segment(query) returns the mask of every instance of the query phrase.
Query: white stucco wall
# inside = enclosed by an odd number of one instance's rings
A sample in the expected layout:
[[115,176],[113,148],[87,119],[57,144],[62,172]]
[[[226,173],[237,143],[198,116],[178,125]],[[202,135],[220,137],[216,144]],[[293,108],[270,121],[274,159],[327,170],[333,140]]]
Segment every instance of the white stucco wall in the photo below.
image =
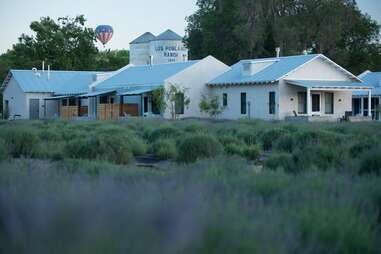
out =
[[[199,117],[205,117],[205,115],[200,113],[199,105],[202,95],[209,95],[211,89],[205,84],[225,72],[229,70],[229,67],[223,63],[212,56],[208,56],[199,62],[166,80],[165,85],[165,89],[171,84],[176,84],[182,87],[187,89],[186,94],[190,99],[190,103],[189,107],[185,109],[184,115],[181,115],[180,118]],[[171,118],[170,112],[168,107],[164,115],[165,118]]]
[[3,104],[5,108],[5,101],[8,101],[9,109],[9,116],[11,119],[15,115],[19,115],[22,116],[17,118],[19,119],[28,119],[29,117],[29,113],[27,107],[26,95],[25,94],[21,89],[19,85],[16,80],[12,78],[7,85],[3,93]]
[[[225,110],[220,116],[221,120],[222,119],[236,120],[249,117],[252,119],[278,120],[279,104],[279,93],[278,84],[272,85],[258,85],[244,86],[212,87],[213,95],[219,97],[222,105],[223,93],[227,93],[228,97],[228,105]],[[248,104],[250,101],[250,111],[248,106],[248,108],[246,116],[241,114],[241,93],[246,93],[247,100]],[[269,92],[275,92],[275,96],[276,106],[274,115],[269,114]]]
[[340,71],[332,65],[325,61],[321,58],[315,58],[315,59],[307,63],[285,77],[285,79],[309,80],[335,80],[346,81],[350,80],[347,75]]

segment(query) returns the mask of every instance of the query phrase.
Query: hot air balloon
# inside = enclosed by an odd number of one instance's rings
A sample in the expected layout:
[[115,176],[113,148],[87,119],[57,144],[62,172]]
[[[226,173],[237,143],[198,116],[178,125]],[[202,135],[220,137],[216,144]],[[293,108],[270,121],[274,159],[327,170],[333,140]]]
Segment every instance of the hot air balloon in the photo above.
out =
[[104,47],[110,41],[112,37],[114,32],[112,27],[108,25],[100,25],[95,29],[97,39],[102,43]]

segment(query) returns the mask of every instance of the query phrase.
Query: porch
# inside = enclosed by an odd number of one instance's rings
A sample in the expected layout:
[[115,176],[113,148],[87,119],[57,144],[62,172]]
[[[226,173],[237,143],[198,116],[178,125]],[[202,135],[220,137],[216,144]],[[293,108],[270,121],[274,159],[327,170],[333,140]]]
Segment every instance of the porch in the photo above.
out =
[[[370,89],[360,83],[355,83],[343,81],[321,81],[299,80],[286,80],[287,84],[293,87],[290,93],[294,95],[297,101],[292,109],[292,115],[287,116],[285,120],[294,121],[323,122],[332,121],[334,122],[342,120],[364,121],[369,120],[367,116],[364,115],[358,116],[354,119],[352,111],[352,93],[355,91],[360,91],[366,93],[368,102],[372,101],[372,94]],[[367,111],[371,113],[370,103]]]
[[46,108],[52,111],[52,108],[47,105],[49,101],[49,104],[56,103],[55,113],[45,114],[46,118],[52,118],[52,114],[59,118],[69,120],[87,120],[116,120],[129,117],[143,117],[160,116],[160,112],[154,102],[153,97],[153,93],[154,89],[150,88],[141,88],[137,89],[131,89],[120,91],[113,90],[92,92],[85,94],[74,96],[58,96],[45,99]]

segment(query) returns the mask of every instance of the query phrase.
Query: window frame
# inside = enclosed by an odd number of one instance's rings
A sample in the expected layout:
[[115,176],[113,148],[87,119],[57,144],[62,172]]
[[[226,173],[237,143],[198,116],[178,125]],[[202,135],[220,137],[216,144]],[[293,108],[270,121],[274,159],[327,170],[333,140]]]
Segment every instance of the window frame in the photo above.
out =
[[[334,113],[334,93],[330,92],[325,92],[324,96],[325,104],[325,108],[324,110],[326,115],[333,115]],[[328,106],[327,100],[328,96],[326,95],[330,95],[332,96],[331,99],[331,104],[330,102],[332,109],[333,110],[329,111],[327,109],[327,104]]]

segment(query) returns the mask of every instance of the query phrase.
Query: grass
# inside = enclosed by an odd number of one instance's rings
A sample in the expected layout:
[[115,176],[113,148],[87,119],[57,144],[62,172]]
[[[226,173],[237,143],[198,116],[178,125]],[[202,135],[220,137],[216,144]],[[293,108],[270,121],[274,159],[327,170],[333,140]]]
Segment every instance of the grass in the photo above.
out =
[[[216,122],[190,120],[174,122],[138,119],[118,122],[74,122],[58,121],[36,122],[0,122],[0,253],[222,253],[381,253],[381,147],[377,142],[381,136],[381,125],[377,123],[349,124],[316,123],[312,124],[297,124],[256,121]],[[136,168],[133,156],[150,155],[168,162],[155,169]]]

